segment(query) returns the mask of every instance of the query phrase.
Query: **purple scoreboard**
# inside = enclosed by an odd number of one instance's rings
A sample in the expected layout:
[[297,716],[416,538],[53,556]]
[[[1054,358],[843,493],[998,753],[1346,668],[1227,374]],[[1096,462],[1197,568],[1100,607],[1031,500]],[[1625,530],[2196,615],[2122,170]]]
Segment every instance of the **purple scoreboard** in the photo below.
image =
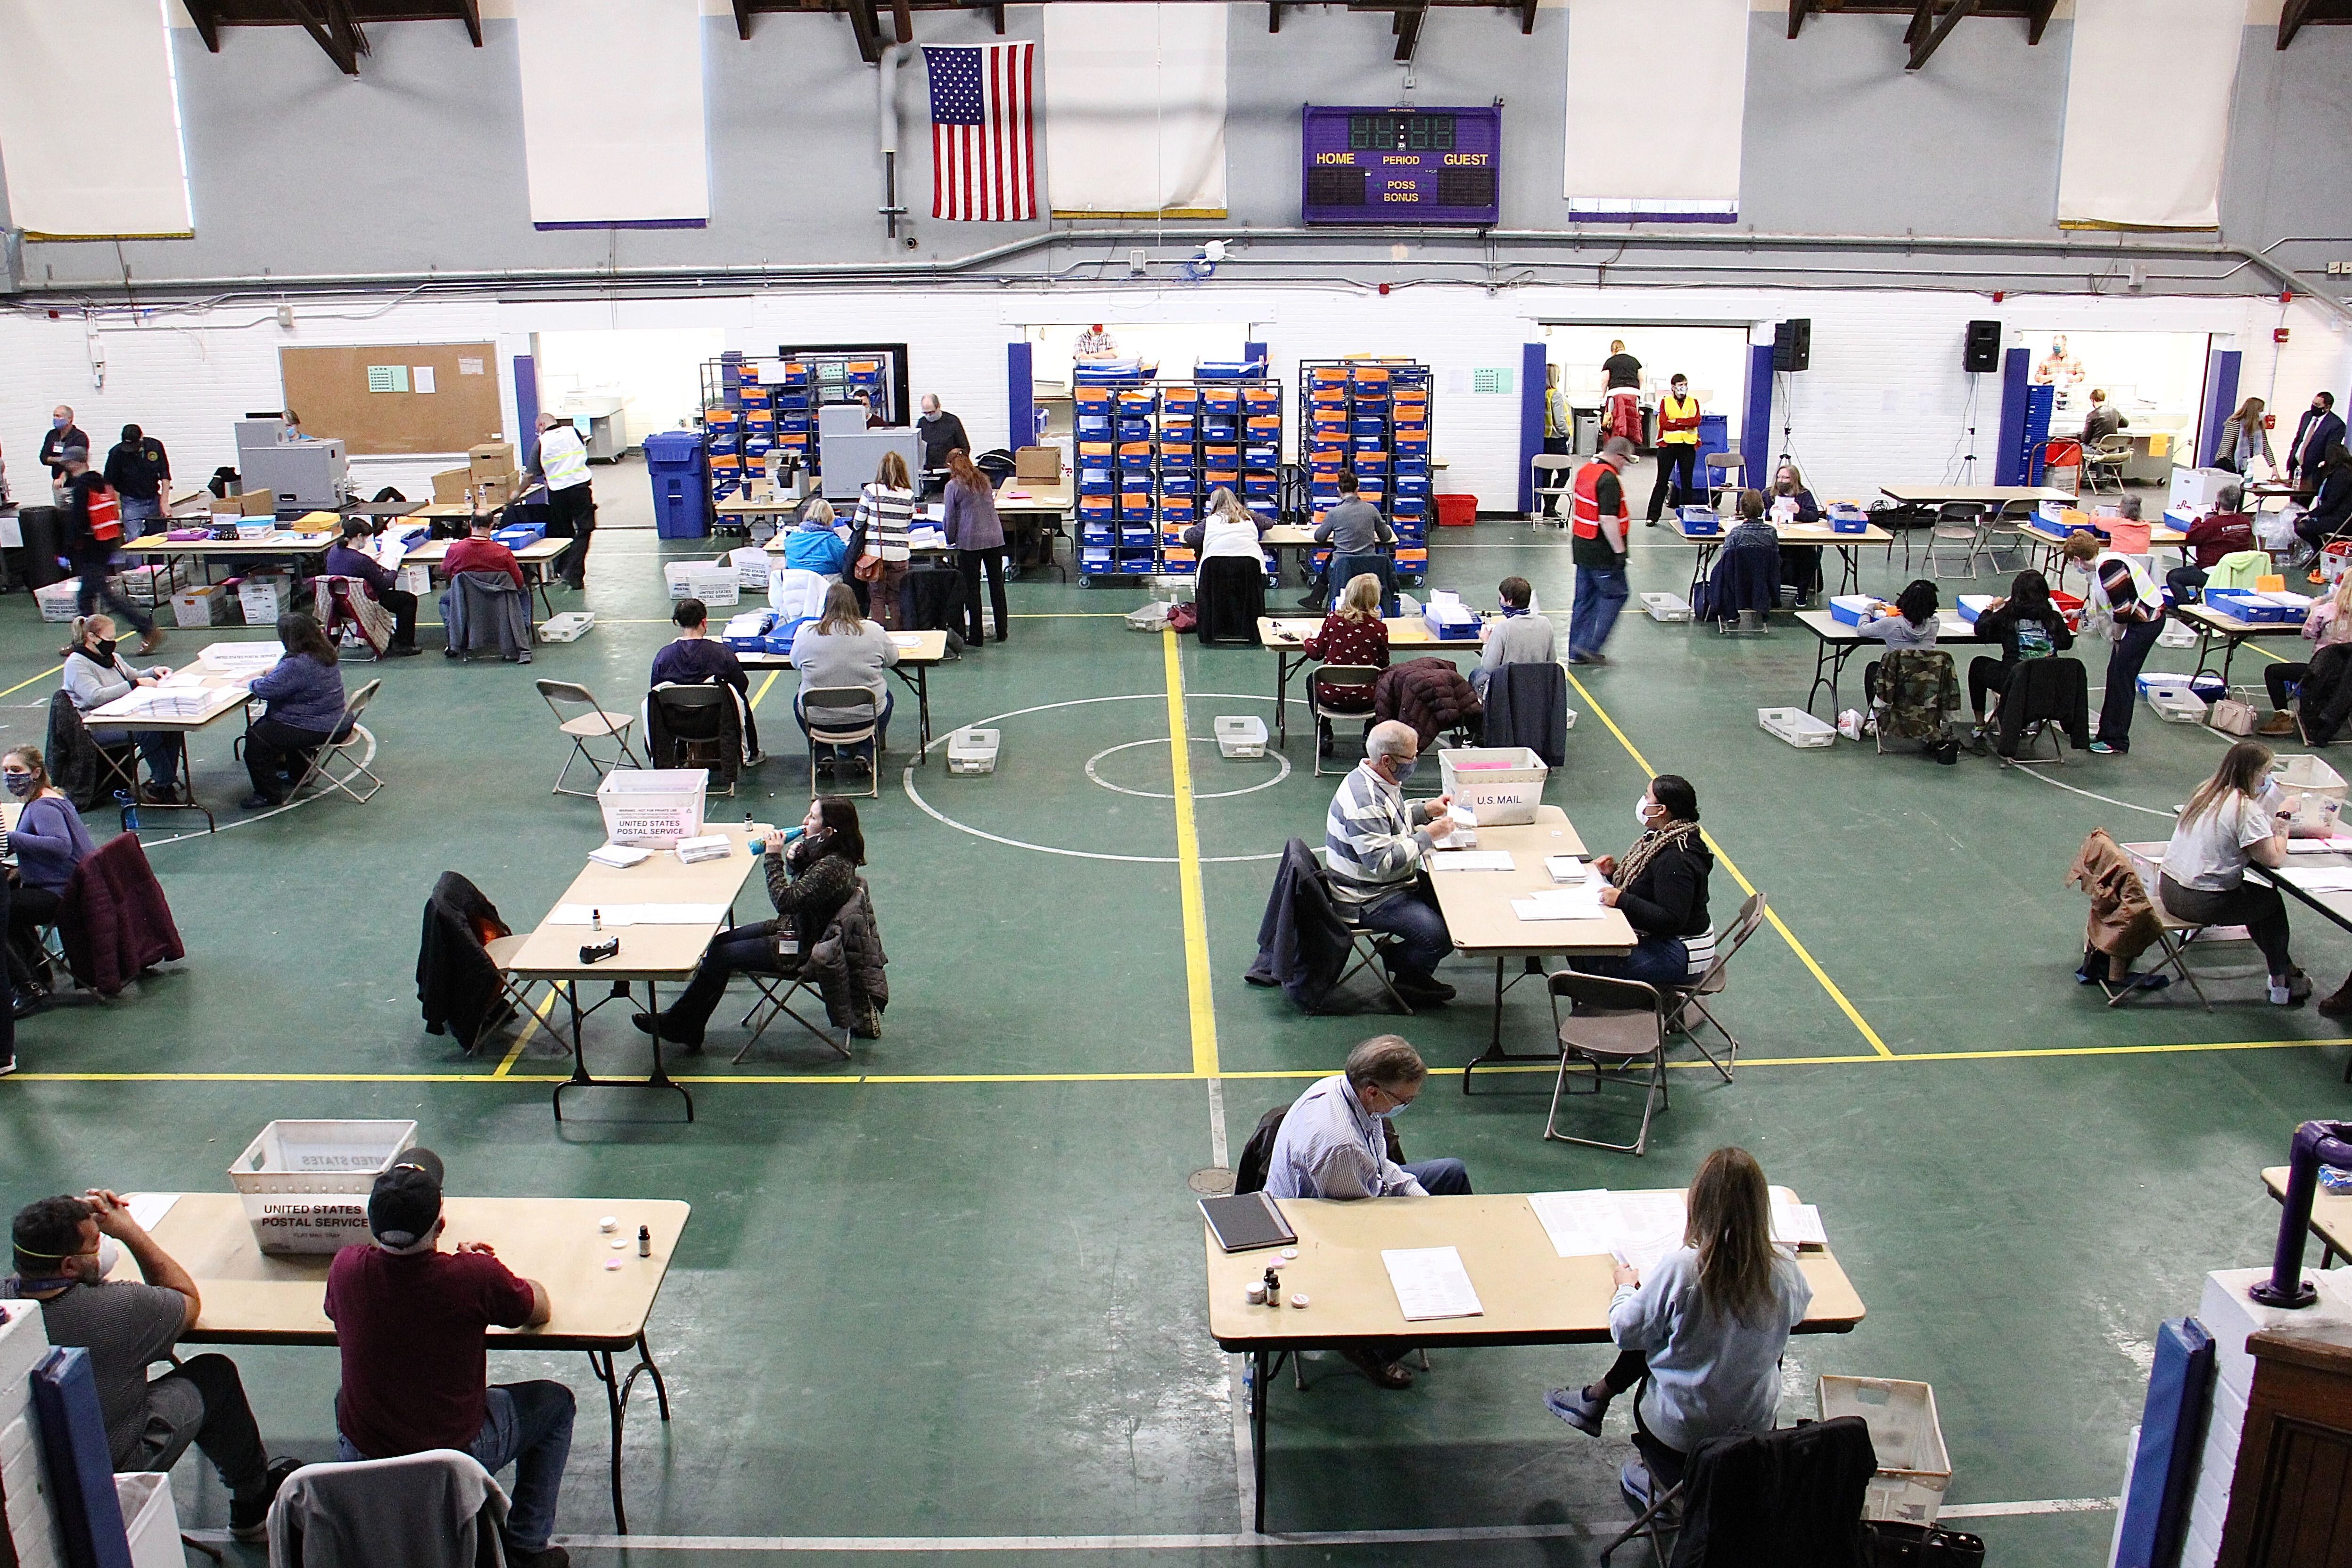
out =
[[1500,108],[1309,107],[1302,111],[1303,222],[1309,225],[1412,225],[1492,226],[1499,221]]

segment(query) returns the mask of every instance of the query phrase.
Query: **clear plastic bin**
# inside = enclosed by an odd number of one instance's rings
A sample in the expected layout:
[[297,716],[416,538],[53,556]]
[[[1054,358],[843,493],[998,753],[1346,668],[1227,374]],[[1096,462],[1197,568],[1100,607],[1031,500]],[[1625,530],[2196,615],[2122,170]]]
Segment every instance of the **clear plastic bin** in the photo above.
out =
[[1223,756],[1228,759],[1247,759],[1264,758],[1267,747],[1267,729],[1264,720],[1255,716],[1223,716],[1214,717],[1213,730]]
[[1834,742],[1837,733],[1834,726],[1818,718],[1805,709],[1788,707],[1768,707],[1758,709],[1758,720],[1760,727],[1798,748],[1827,747]]

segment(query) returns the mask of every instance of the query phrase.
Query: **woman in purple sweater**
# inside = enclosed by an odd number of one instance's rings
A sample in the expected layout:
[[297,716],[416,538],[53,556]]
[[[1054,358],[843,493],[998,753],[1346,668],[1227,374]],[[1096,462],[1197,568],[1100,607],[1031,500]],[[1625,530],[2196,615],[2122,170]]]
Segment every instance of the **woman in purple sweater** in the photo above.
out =
[[1004,573],[1004,537],[989,479],[972,463],[968,453],[957,449],[949,455],[950,477],[944,497],[944,528],[947,544],[955,550],[966,590],[966,642],[975,647],[986,643],[981,600],[981,579],[984,568],[988,580],[998,643],[1007,641],[1008,614]]
[[95,845],[70,800],[50,781],[40,748],[28,746],[11,749],[0,758],[0,781],[5,781],[7,797],[23,808],[14,829],[0,834],[0,848],[17,861],[7,904],[7,967],[14,991],[14,1006],[25,1011],[35,1010],[47,997],[47,963],[38,945],[38,930],[57,918],[63,891],[81,862],[94,852]]
[[240,805],[250,811],[283,804],[312,751],[332,741],[342,724],[347,702],[335,649],[310,614],[296,612],[279,617],[277,630],[285,653],[277,665],[250,684],[253,696],[266,700],[265,715],[247,728],[245,756],[254,791]]

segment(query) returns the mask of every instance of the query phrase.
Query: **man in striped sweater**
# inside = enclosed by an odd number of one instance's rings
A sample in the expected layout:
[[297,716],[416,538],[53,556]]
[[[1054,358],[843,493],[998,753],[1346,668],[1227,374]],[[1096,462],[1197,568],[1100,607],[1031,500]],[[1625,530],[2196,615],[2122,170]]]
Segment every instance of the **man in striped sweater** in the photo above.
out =
[[1331,886],[1344,915],[1398,939],[1382,946],[1393,986],[1416,1009],[1452,999],[1455,990],[1434,977],[1434,967],[1452,948],[1450,933],[1422,873],[1423,856],[1452,831],[1449,796],[1407,804],[1400,788],[1417,766],[1418,736],[1410,725],[1390,720],[1372,727],[1366,737],[1366,758],[1342,780],[1327,818],[1326,863]]

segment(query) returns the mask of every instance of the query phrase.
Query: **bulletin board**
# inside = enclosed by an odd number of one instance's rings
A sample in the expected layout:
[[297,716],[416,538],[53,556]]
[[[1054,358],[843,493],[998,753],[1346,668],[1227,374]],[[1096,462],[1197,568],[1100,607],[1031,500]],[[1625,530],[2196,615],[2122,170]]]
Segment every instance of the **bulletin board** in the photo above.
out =
[[343,439],[350,455],[404,455],[463,454],[474,445],[499,438],[505,430],[496,345],[490,342],[286,348],[279,350],[284,403],[310,437]]

